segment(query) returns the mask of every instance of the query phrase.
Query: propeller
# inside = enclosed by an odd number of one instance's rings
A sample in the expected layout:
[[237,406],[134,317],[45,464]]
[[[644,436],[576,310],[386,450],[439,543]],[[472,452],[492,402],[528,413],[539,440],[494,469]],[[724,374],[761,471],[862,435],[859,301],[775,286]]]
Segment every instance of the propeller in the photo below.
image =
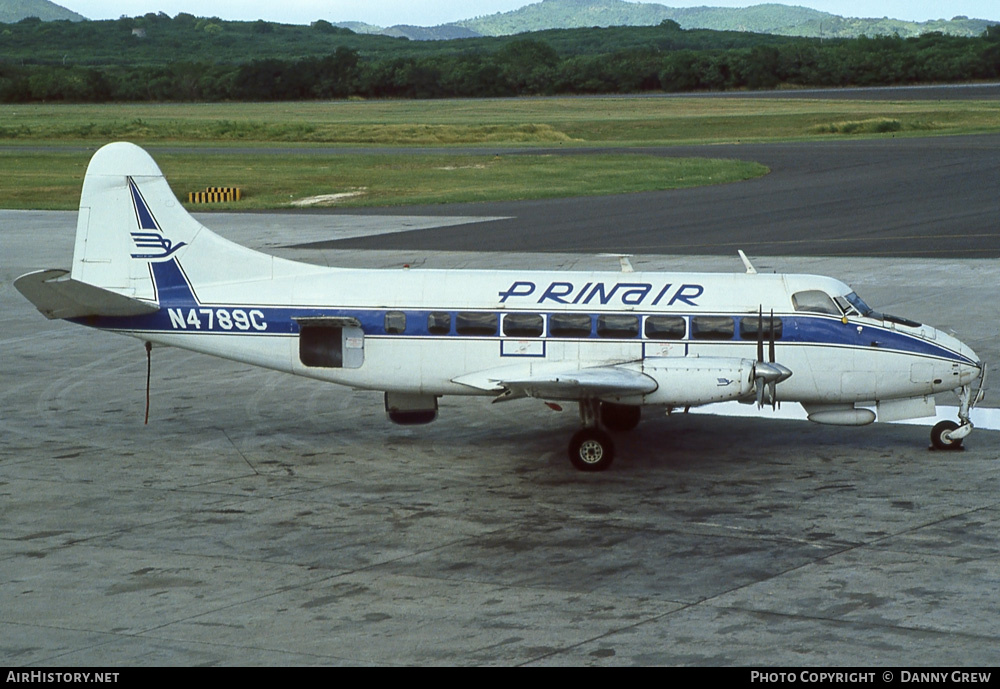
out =
[[758,408],[763,408],[764,395],[765,387],[773,410],[777,408],[776,385],[781,382],[792,376],[792,371],[786,367],[775,362],[775,333],[773,309],[771,311],[769,325],[768,361],[764,362],[763,318],[762,308],[759,306],[757,336],[757,359],[754,366],[753,372],[756,390],[756,400]]

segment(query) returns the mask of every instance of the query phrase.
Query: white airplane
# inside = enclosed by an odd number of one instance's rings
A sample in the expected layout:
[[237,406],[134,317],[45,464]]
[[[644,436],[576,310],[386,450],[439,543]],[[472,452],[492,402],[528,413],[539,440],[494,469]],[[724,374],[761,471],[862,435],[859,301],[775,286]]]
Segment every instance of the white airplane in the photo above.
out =
[[952,336],[928,326],[873,311],[845,284],[829,277],[757,273],[741,251],[746,273],[634,273],[624,260],[622,272],[570,272],[336,269],[294,262],[256,252],[218,237],[188,214],[174,196],[158,166],[144,150],[127,142],[102,147],[92,158],[83,184],[72,270],[42,270],[18,277],[14,286],[46,316],[229,359],[358,388],[382,391],[388,419],[401,424],[425,424],[437,418],[439,396],[486,395],[501,401],[531,396],[558,410],[560,403],[578,403],[583,426],[569,442],[569,458],[581,470],[605,470],[615,457],[610,433],[635,428],[643,406],[679,409],[735,400],[758,405],[799,401],[813,422],[849,426],[935,415],[935,394],[954,390],[959,396],[959,422],[941,421],[930,433],[935,448],[957,448],[973,428],[968,414],[982,396],[986,368],[970,348]]

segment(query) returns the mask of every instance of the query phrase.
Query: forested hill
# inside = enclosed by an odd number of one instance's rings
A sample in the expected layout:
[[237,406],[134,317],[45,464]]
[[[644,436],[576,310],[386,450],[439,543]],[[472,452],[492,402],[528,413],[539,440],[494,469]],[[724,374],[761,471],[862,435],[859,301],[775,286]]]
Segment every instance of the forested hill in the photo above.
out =
[[806,37],[849,37],[887,35],[910,37],[936,31],[950,35],[973,36],[982,35],[989,21],[959,17],[920,23],[886,18],[847,18],[799,6],[771,3],[742,8],[709,7],[676,8],[654,3],[626,2],[622,0],[543,0],[513,11],[456,22],[455,24],[483,35],[503,35],[557,28],[575,28],[595,26],[639,26],[660,24],[664,19],[675,21],[684,29],[700,28],[723,31],[744,31]]
[[737,32],[683,31],[673,21],[657,27],[616,27],[604,29],[554,30],[509,37],[488,37],[443,41],[417,41],[378,35],[358,34],[320,19],[309,26],[263,22],[233,22],[181,13],[172,18],[162,13],[130,18],[74,23],[63,21],[47,22],[31,19],[0,27],[0,64],[33,64],[76,65],[92,67],[163,66],[180,63],[236,64],[265,59],[288,60],[326,56],[340,49],[354,50],[363,61],[382,62],[428,56],[439,58],[461,54],[490,55],[527,36],[543,42],[561,56],[605,54],[635,50],[705,50],[743,48],[787,42],[795,39]]
[[[446,40],[484,36],[502,36],[553,29],[622,26],[655,26],[666,20],[676,21],[682,28],[751,32],[804,37],[841,38],[884,36],[913,37],[931,32],[970,37],[981,35],[991,22],[982,18],[948,17],[925,22],[916,22],[887,18],[847,18],[795,5],[769,3],[743,8],[710,7],[676,8],[653,2],[629,2],[622,0],[542,0],[513,11],[471,18],[448,24],[430,27],[399,25],[385,28],[349,20],[353,18],[332,16],[331,8],[317,8],[317,18],[329,19],[336,26],[349,29],[357,33],[376,34],[420,40]],[[37,17],[45,21],[65,19],[79,21],[85,18],[48,0],[0,0],[0,23],[15,23],[27,17]],[[205,5],[206,14],[212,7]]]
[[524,95],[661,92],[799,87],[865,86],[1000,79],[1000,25],[973,39],[933,34],[912,38],[809,39],[729,31],[685,30],[669,19],[657,26],[552,30],[514,36],[438,41],[421,41],[357,34],[320,20],[308,26],[198,18],[183,13],[172,18],[164,14],[114,20],[77,22],[28,19],[0,27],[0,102],[63,101],[192,101],[321,99],[354,97],[375,98],[498,97]]
[[468,19],[434,27],[395,26],[387,29],[359,24],[337,24],[357,31],[407,37],[415,40],[446,39],[476,35],[499,36],[553,29],[620,26],[654,26],[665,20],[675,21],[684,29],[700,28],[723,31],[741,31],[803,37],[848,38],[879,35],[912,37],[932,32],[971,37],[981,35],[990,22],[983,19],[960,17],[944,18],[926,22],[917,22],[885,18],[847,18],[799,6],[771,3],[742,8],[709,7],[676,8],[654,3],[627,2],[622,0],[543,0],[512,11]]
[[83,16],[47,0],[0,0],[0,23],[14,23],[28,17],[35,17],[45,21],[65,20],[74,21],[81,21],[86,20]]
[[665,20],[675,21],[684,29],[701,28],[716,30],[749,31],[759,33],[779,33],[787,35],[790,28],[814,21],[833,19],[834,15],[802,7],[777,4],[766,4],[743,8],[702,7],[688,8],[675,8],[653,3],[627,2],[623,0],[543,0],[512,11],[460,21],[455,24],[483,34],[495,36],[559,28],[572,28],[620,26],[648,26],[658,24]]

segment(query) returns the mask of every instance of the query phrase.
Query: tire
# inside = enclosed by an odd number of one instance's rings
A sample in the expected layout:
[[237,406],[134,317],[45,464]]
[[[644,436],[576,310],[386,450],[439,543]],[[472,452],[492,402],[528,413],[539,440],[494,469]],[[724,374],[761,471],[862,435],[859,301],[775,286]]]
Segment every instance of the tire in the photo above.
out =
[[609,430],[619,432],[631,431],[639,424],[641,417],[641,406],[616,404],[608,402],[602,402],[600,406],[600,413],[601,423]]
[[931,441],[933,449],[944,450],[956,450],[961,449],[963,439],[949,440],[944,437],[944,433],[956,430],[960,426],[952,421],[946,420],[938,423],[931,429]]
[[573,435],[570,441],[568,449],[569,458],[574,467],[581,471],[604,471],[613,463],[615,453],[613,441],[608,433],[598,428],[584,428]]

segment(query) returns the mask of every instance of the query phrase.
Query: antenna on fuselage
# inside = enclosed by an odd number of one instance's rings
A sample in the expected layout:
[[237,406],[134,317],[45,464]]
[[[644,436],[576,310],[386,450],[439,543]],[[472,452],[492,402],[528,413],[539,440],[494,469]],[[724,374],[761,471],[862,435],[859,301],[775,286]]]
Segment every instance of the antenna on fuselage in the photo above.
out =
[[752,264],[749,259],[746,255],[742,250],[738,250],[738,253],[746,269],[746,274],[756,274],[758,272]]

